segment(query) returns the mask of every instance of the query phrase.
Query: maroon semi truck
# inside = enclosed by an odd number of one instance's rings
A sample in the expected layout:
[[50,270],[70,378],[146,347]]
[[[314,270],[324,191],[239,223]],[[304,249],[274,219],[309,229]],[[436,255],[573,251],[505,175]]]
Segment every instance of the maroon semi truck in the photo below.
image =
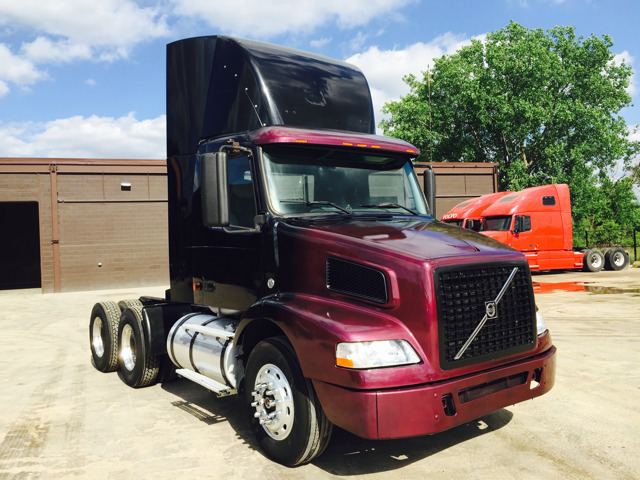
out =
[[179,376],[193,381],[220,395],[237,395],[245,405],[256,439],[267,456],[289,467],[314,460],[326,448],[334,425],[367,439],[388,439],[437,433],[501,408],[547,393],[554,385],[556,349],[536,307],[529,268],[523,255],[492,239],[434,220],[411,164],[419,151],[403,141],[376,136],[369,86],[361,72],[349,64],[289,48],[217,35],[176,41],[167,47],[167,144],[170,286],[164,297],[96,303],[91,314],[89,329],[93,361],[98,371],[118,371],[125,384],[138,388]]

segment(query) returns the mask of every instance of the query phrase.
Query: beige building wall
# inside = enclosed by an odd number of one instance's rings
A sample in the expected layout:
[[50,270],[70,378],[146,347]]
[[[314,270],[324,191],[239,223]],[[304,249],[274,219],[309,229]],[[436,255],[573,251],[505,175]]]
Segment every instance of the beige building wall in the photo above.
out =
[[[37,201],[39,208],[41,284],[44,293],[148,285],[165,285],[169,283],[168,260],[166,164],[161,160],[32,159],[14,159],[0,158],[0,202]],[[7,235],[11,226],[3,226]]]

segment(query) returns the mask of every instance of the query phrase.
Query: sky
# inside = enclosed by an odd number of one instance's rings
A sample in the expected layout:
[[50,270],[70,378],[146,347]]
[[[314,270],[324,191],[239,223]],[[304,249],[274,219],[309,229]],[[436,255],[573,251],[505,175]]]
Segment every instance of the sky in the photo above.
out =
[[[640,67],[640,0],[268,0],[54,0],[0,0],[0,157],[95,158],[165,158],[165,44],[184,38],[205,35],[231,35],[293,47],[353,63],[363,71],[371,88],[377,123],[382,119],[381,105],[409,93],[402,76],[412,73],[419,76],[441,55],[456,53],[459,48],[515,21],[530,29],[574,26],[579,37],[610,35],[614,53],[637,71]],[[640,75],[634,75],[629,90],[635,105],[621,111],[631,131],[640,123]],[[630,135],[640,141],[640,131]]]

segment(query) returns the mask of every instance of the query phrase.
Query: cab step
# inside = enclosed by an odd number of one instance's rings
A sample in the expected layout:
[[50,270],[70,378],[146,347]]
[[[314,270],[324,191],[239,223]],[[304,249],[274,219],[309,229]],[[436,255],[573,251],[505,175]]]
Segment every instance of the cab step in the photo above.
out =
[[177,369],[175,373],[182,377],[192,381],[202,386],[215,393],[219,397],[231,396],[237,394],[237,390],[207,377],[191,370],[185,369]]

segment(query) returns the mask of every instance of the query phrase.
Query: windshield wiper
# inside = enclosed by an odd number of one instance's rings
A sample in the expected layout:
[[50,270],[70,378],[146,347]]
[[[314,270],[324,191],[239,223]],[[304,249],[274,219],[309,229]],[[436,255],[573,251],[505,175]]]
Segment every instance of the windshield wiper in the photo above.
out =
[[353,212],[335,203],[328,201],[319,200],[315,201],[293,200],[280,200],[280,203],[303,204],[310,207],[313,206],[330,206],[345,213],[350,214]]
[[405,210],[413,215],[418,215],[418,213],[402,205],[394,203],[379,203],[381,204],[359,205],[359,208],[396,208]]

